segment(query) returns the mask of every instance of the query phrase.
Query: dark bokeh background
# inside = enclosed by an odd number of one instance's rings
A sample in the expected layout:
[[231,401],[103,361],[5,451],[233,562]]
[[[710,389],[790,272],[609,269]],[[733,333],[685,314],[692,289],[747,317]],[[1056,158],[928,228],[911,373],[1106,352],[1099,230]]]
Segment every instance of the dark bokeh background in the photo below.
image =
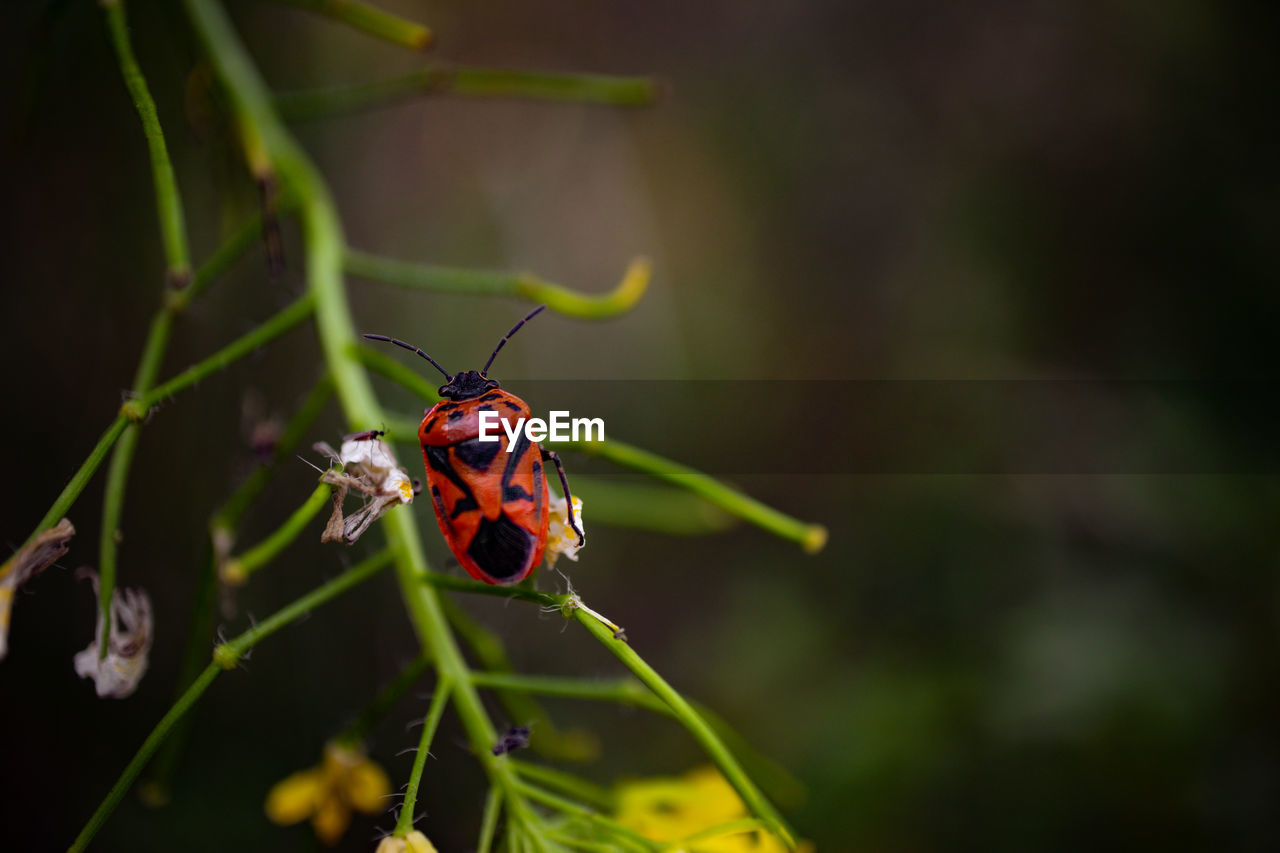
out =
[[[524,380],[733,379],[1257,379],[1273,375],[1276,325],[1276,13],[1266,5],[1207,2],[707,3],[643,7],[621,2],[423,4],[385,3],[434,26],[441,58],[472,64],[661,75],[670,92],[657,108],[636,110],[436,98],[296,128],[334,190],[351,245],[414,261],[524,269],[591,291],[609,288],[637,251],[655,259],[656,282],[635,313],[600,325],[542,317],[505,351],[498,375],[518,394]],[[694,540],[597,525],[572,578],[588,600],[626,626],[634,646],[685,692],[708,703],[806,784],[808,796],[788,812],[822,850],[1163,848],[1268,849],[1280,842],[1277,524],[1280,496],[1273,465],[1236,460],[1230,474],[1020,473],[804,474],[744,466],[733,478],[753,495],[831,529],[830,547],[814,558],[749,526]],[[133,372],[163,274],[146,149],[94,3],[27,3],[5,9],[1,254],[6,370],[4,541],[20,544],[113,415]],[[92,633],[92,595],[70,570],[96,562],[101,477],[70,513],[79,533],[69,556],[19,595],[0,681],[0,847],[64,848],[171,699],[207,517],[247,469],[245,399],[284,417],[320,369],[315,338],[302,330],[165,406],[147,428],[129,484],[121,580],[147,588],[157,607],[152,669],[134,698],[100,702],[70,664]],[[311,849],[310,832],[268,825],[260,805],[272,782],[319,759],[320,744],[411,657],[415,645],[392,579],[384,576],[271,640],[202,702],[171,806],[151,812],[129,798],[99,837],[104,850]],[[129,4],[135,43],[169,138],[198,259],[256,202],[219,124],[202,119],[186,95],[198,55],[179,9],[141,0]],[[268,79],[280,89],[380,78],[421,65],[422,58],[287,9],[237,3],[236,22]],[[610,399],[611,434],[653,448],[716,446],[727,429],[757,454],[781,443],[823,448],[860,431],[781,382],[754,405],[794,410],[792,422],[737,408],[715,423],[654,411],[643,394]],[[349,295],[361,326],[421,342],[449,367],[477,365],[523,305],[422,295],[354,282]],[[288,275],[272,283],[252,253],[178,325],[165,373],[198,359],[301,292],[300,250],[288,225]],[[557,719],[598,731],[605,750],[591,777],[676,773],[703,760],[691,740],[668,722],[607,707],[552,703]],[[618,675],[617,662],[576,629],[522,606],[467,601],[527,672]],[[440,850],[467,849],[480,818],[482,780],[447,720],[420,801]],[[304,591],[368,548],[340,555],[307,539],[243,593],[231,633]],[[1161,429],[1219,447],[1267,439],[1225,394],[1213,405],[1173,409]],[[245,525],[241,542],[256,542],[311,490],[313,471],[288,465]],[[409,772],[405,723],[425,706],[410,698],[377,730],[371,750],[397,781]],[[374,821],[358,820],[343,849],[369,850]],[[446,553],[423,504],[416,505],[437,566]],[[345,430],[332,411],[314,436],[333,440]],[[380,385],[393,408],[415,410],[403,391]]]

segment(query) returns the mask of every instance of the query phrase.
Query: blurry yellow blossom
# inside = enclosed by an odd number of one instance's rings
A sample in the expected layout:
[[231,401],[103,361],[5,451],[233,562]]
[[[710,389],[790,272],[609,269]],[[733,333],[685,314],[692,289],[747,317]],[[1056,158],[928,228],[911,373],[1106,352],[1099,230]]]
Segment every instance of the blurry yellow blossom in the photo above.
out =
[[436,849],[429,839],[419,831],[414,830],[408,833],[405,837],[401,838],[390,836],[383,838],[376,849],[375,853],[437,853]]
[[[567,522],[566,503],[564,498],[556,495],[552,491],[549,501],[549,523],[545,549],[546,561],[549,567],[554,567],[556,561],[561,554],[573,561],[577,561],[577,553],[585,543],[585,538],[581,538]],[[585,534],[581,518],[583,504],[581,498],[572,497],[573,519],[579,530]]]
[[390,792],[390,783],[386,773],[357,747],[332,743],[326,746],[321,766],[295,773],[275,785],[268,794],[265,805],[266,814],[274,822],[281,825],[291,825],[310,817],[315,834],[327,845],[336,844],[350,824],[353,809],[373,816],[387,809],[386,797]]
[[[784,843],[761,828],[718,835],[706,831],[730,822],[747,819],[750,815],[736,792],[718,771],[709,766],[695,769],[679,778],[654,778],[630,781],[619,785],[617,791],[618,808],[615,818],[619,823],[653,840],[663,842],[680,842],[690,838],[687,844],[677,844],[672,850],[693,853],[785,853],[788,849]],[[812,851],[812,844],[803,841],[798,850]]]

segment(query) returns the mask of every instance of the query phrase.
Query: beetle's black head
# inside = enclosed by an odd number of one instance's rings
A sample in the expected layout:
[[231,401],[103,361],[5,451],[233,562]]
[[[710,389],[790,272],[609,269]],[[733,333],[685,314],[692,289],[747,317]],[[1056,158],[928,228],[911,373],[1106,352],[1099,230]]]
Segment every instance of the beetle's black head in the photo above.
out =
[[438,389],[438,393],[444,398],[457,401],[471,399],[479,396],[490,390],[500,387],[497,380],[487,378],[479,372],[472,370],[457,373],[453,375],[448,383]]

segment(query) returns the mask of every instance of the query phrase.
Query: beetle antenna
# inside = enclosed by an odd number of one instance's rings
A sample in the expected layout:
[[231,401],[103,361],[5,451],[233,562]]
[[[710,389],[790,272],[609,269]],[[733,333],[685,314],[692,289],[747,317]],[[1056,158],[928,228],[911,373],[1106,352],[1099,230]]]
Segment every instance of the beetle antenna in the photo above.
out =
[[521,320],[501,339],[480,373],[481,376],[487,378],[487,372],[499,352],[510,338],[527,322],[545,309],[546,304],[538,306]]
[[385,336],[373,334],[364,334],[363,337],[367,339],[391,343],[411,351],[415,352],[430,363],[445,376],[446,381],[452,381],[453,377],[430,356],[421,349],[403,341]]

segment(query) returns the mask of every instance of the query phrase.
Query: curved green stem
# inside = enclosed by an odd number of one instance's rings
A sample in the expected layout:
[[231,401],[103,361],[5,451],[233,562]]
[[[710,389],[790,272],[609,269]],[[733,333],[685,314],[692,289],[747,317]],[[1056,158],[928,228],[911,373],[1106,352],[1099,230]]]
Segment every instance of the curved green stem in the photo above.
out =
[[281,115],[291,121],[309,120],[354,112],[389,105],[415,97],[441,94],[480,98],[527,99],[621,106],[648,106],[657,101],[662,91],[662,83],[650,77],[527,71],[444,65],[432,65],[395,78],[371,82],[277,94],[275,100]]
[[185,286],[192,277],[185,221],[179,192],[155,105],[142,72],[135,59],[130,41],[123,0],[101,0],[109,31],[125,83],[140,119],[149,150],[162,238],[168,268],[167,277],[170,284],[177,287]]
[[221,578],[226,584],[237,585],[245,583],[254,572],[271,561],[300,535],[308,523],[331,502],[332,489],[329,485],[321,483],[304,503],[275,531],[259,543],[237,557],[232,557],[223,563],[220,569]]
[[683,696],[673,688],[626,643],[615,639],[612,631],[593,616],[580,609],[575,609],[573,616],[665,703],[669,706],[673,714],[695,738],[741,797],[749,810],[767,824],[765,825],[791,848],[795,848],[795,836],[783,819],[750,779],[714,731]]
[[584,294],[527,273],[511,273],[408,263],[348,249],[344,256],[345,269],[350,275],[410,289],[442,292],[519,297],[535,303],[545,303],[551,310],[580,319],[605,319],[630,310],[643,295],[650,281],[651,269],[649,262],[641,257],[633,260],[618,283],[611,291],[601,294]]
[[815,553],[823,548],[827,540],[827,529],[821,525],[803,522],[756,500],[708,475],[690,467],[626,443],[611,439],[602,441],[546,442],[548,447],[571,450],[608,460],[618,465],[638,471],[686,489],[729,512],[767,531],[800,544],[807,553]]
[[377,38],[414,50],[423,50],[431,44],[433,36],[429,28],[378,8],[361,0],[274,0],[277,4],[300,8],[331,19]]
[[371,704],[349,725],[335,737],[336,741],[352,746],[357,746],[367,737],[374,727],[419,679],[429,667],[431,662],[426,656],[419,655],[377,695]]
[[442,678],[438,682],[423,725],[423,730],[409,779],[401,809],[393,835],[404,838],[413,828],[417,794],[424,767],[435,732],[442,717],[451,687],[450,682]]

